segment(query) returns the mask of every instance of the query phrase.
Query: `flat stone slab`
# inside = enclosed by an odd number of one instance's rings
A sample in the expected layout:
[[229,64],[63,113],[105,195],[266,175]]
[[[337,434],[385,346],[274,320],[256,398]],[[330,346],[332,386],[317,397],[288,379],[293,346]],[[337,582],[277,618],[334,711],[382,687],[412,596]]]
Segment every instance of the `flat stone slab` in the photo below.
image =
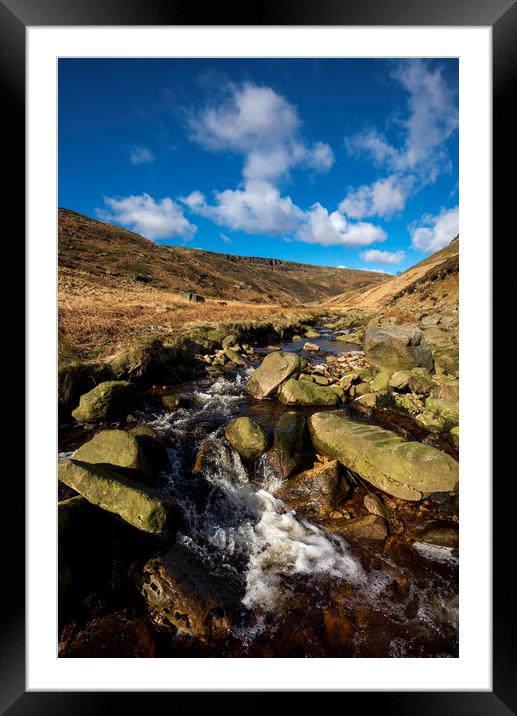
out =
[[314,448],[323,455],[339,460],[351,470],[375,486],[389,494],[407,500],[421,500],[423,493],[446,492],[454,491],[458,488],[459,474],[459,465],[455,460],[445,453],[433,447],[417,442],[404,440],[392,432],[378,427],[359,423],[343,418],[331,412],[314,413],[308,420],[309,431]]

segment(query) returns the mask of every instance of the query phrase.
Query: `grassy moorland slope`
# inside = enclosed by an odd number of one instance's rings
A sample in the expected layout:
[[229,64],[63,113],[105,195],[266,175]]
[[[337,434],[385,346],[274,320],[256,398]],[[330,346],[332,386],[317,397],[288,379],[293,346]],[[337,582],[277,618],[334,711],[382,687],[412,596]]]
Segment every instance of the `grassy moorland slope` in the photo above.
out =
[[[59,213],[59,305],[61,350],[62,356],[68,350],[90,357],[118,348],[121,343],[144,337],[161,337],[176,332],[188,324],[207,323],[301,319],[309,317],[322,301],[345,290],[363,290],[386,281],[386,277],[374,272],[341,269],[281,261],[274,259],[235,256],[187,248],[162,246],[124,229],[60,208]],[[205,297],[206,303],[191,304],[180,295],[186,291],[195,291]]]

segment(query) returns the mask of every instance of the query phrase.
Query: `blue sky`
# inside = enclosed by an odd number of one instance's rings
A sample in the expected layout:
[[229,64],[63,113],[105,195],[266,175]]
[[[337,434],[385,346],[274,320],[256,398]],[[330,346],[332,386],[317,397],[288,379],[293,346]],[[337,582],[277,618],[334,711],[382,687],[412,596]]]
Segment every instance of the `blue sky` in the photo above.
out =
[[64,59],[59,61],[59,205],[133,230],[154,241],[245,255],[257,255],[331,266],[374,269],[396,274],[447,244],[458,232],[458,61],[454,59],[427,60],[323,59]]

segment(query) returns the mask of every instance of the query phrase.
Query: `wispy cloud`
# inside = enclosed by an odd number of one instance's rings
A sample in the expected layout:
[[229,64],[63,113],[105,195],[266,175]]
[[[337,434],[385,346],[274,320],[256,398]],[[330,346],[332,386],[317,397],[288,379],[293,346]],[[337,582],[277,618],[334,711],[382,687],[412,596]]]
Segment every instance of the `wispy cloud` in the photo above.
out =
[[412,247],[423,252],[434,252],[447,246],[459,233],[459,212],[458,207],[450,209],[444,209],[437,215],[433,216],[429,214],[422,216],[420,220],[409,227],[411,238]]
[[96,212],[98,217],[107,221],[112,221],[123,226],[128,227],[147,238],[152,240],[170,238],[181,238],[185,240],[191,240],[198,228],[186,218],[182,207],[170,198],[166,197],[160,200],[156,200],[148,194],[134,195],[121,198],[107,197],[102,198],[107,208],[99,208]]
[[341,209],[348,212],[351,217],[362,218],[375,215],[386,217],[403,209],[411,192],[435,181],[441,173],[450,171],[452,165],[445,143],[458,127],[458,113],[456,97],[444,78],[442,67],[431,67],[426,60],[405,60],[394,65],[390,77],[407,92],[407,113],[404,119],[398,121],[402,134],[402,143],[398,148],[376,129],[370,129],[345,139],[345,145],[349,154],[356,157],[365,156],[376,166],[391,173],[388,177],[350,191],[340,204]]
[[146,147],[136,145],[131,148],[130,153],[130,160],[132,164],[137,165],[154,162],[155,158],[154,154]]
[[233,242],[229,237],[222,233],[220,233],[220,237],[223,241],[224,243],[228,244],[232,244]]
[[362,251],[360,255],[363,260],[370,263],[387,264],[398,264],[405,258],[405,252],[401,250],[394,252],[371,249],[372,250]]

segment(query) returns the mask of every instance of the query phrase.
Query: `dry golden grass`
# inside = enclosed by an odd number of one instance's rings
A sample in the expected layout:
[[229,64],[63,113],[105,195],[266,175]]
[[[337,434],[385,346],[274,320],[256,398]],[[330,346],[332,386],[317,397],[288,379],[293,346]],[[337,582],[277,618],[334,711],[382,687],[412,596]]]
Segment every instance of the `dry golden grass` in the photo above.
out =
[[186,329],[230,323],[271,322],[287,322],[308,319],[320,312],[313,308],[283,307],[279,305],[250,303],[235,301],[222,302],[215,299],[207,299],[205,303],[196,304],[188,302],[179,295],[143,284],[119,282],[110,286],[100,284],[87,275],[61,269],[59,279],[59,322],[61,345],[66,346],[66,354],[82,358],[103,357],[131,343],[150,338],[172,338]]

